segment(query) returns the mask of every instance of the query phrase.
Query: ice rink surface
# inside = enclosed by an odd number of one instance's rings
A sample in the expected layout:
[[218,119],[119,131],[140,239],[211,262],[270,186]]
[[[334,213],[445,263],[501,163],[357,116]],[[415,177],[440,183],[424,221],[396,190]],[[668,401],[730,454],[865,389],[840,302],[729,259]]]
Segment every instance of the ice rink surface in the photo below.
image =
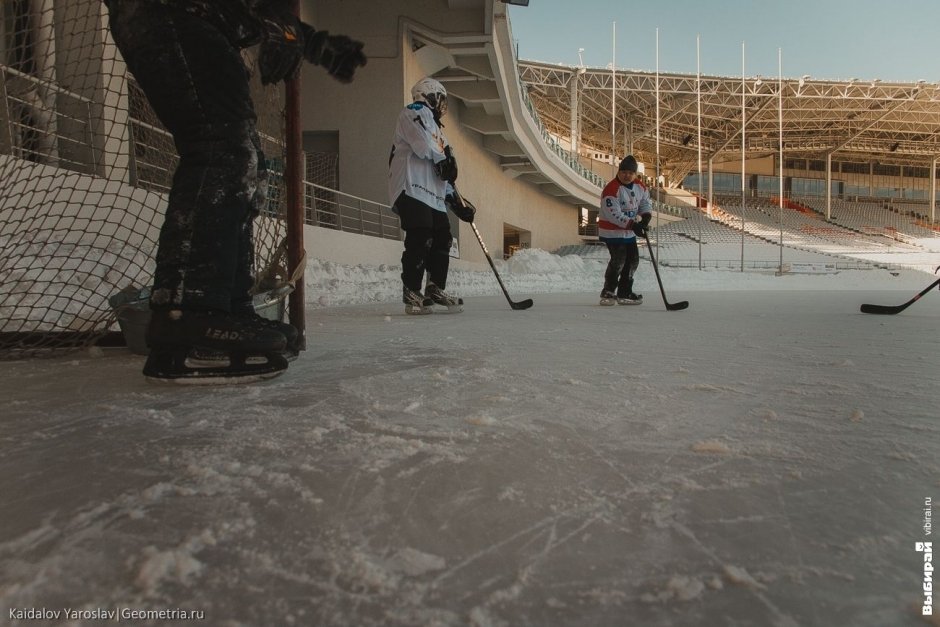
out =
[[670,301],[690,300],[688,311],[666,312],[645,265],[642,307],[598,307],[595,293],[513,293],[536,300],[531,311],[511,311],[502,296],[471,297],[462,315],[406,316],[397,302],[321,308],[308,312],[308,349],[281,378],[263,384],[197,389],[147,383],[140,373],[144,358],[114,348],[58,359],[0,363],[0,393],[6,401],[0,425],[0,623],[7,622],[9,608],[172,608],[205,611],[205,625],[260,625],[586,625],[885,626],[922,625],[923,554],[925,499],[940,496],[940,294],[930,293],[898,317],[860,314],[860,303],[901,304],[933,279],[922,273],[893,290],[835,290],[807,279],[795,290],[689,289],[679,276],[671,276]]

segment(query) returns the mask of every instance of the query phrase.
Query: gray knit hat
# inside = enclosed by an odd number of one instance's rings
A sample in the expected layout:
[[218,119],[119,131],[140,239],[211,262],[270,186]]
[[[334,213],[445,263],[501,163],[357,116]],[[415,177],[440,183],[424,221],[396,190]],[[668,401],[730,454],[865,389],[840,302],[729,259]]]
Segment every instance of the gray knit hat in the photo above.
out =
[[620,162],[619,169],[621,172],[626,170],[634,172],[638,172],[638,163],[633,155],[628,155]]

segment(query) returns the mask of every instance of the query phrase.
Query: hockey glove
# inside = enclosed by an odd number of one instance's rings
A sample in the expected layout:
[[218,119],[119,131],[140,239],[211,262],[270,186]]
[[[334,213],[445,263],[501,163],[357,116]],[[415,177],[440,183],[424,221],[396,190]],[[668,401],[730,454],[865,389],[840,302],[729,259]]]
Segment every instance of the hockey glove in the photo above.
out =
[[473,223],[476,211],[475,207],[467,200],[451,194],[445,198],[445,203],[458,218],[464,222]]
[[363,43],[352,39],[344,35],[331,35],[325,30],[317,31],[307,24],[303,24],[305,42],[304,57],[308,62],[324,67],[333,78],[344,83],[350,83],[357,68],[366,65],[367,59],[362,51]]
[[304,41],[301,23],[297,17],[274,3],[260,5],[255,11],[261,23],[263,36],[259,54],[259,67],[262,84],[266,85],[293,78],[297,74],[304,51]]
[[453,184],[457,180],[458,172],[457,164],[449,145],[444,148],[445,159],[435,164],[435,170],[440,178]]
[[648,230],[648,226],[650,222],[650,216],[644,216],[640,222],[634,222],[631,228],[635,234],[639,237],[645,237]]

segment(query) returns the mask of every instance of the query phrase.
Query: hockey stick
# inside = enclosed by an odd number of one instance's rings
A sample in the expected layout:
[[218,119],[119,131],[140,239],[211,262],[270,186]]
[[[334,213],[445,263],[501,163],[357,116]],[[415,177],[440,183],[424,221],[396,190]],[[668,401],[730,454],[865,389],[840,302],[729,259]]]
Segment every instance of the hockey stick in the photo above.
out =
[[[489,252],[477,228],[473,222],[469,222],[470,225],[477,238],[493,272],[512,310],[524,310],[532,307],[534,303],[531,298],[516,302],[512,300],[497,270]],[[465,202],[454,186],[454,193],[462,204]]]
[[648,234],[644,232],[644,239],[646,240],[648,252],[655,272],[656,277],[665,307],[669,311],[675,311],[687,309],[689,305],[689,301],[682,301],[675,303],[669,303],[667,300],[656,262],[648,236]]
[[893,306],[889,306],[870,304],[862,304],[860,308],[861,312],[872,314],[898,314],[925,295],[927,292],[940,285],[940,279],[938,279],[908,301],[900,305]]

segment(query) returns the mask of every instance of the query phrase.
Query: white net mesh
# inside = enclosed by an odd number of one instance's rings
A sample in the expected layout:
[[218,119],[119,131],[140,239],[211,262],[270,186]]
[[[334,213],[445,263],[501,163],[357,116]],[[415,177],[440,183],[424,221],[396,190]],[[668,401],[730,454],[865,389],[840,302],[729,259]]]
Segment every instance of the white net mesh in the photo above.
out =
[[[172,138],[163,128],[125,67],[108,33],[108,15],[100,0],[0,0],[0,360],[47,353],[52,349],[81,347],[95,342],[113,327],[114,315],[107,298],[123,290],[150,286],[160,225],[177,158]],[[259,279],[269,284],[284,282],[285,227],[283,194],[284,150],[283,88],[263,89],[256,77],[251,84],[265,151],[271,168],[269,205],[256,224],[256,260]]]

